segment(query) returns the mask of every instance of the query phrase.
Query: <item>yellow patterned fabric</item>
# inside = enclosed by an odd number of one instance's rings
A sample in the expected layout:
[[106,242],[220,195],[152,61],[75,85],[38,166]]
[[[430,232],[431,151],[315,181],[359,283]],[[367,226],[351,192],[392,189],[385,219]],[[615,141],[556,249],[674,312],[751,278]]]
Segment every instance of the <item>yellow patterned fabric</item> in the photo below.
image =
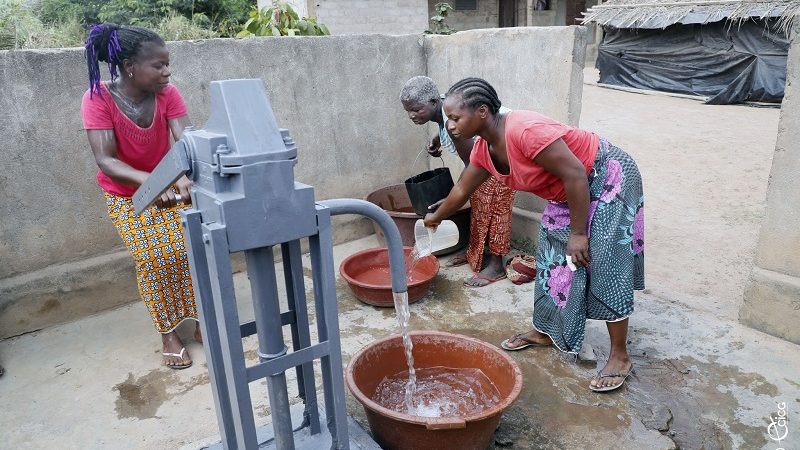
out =
[[183,233],[178,212],[179,207],[166,209],[151,207],[139,216],[134,215],[132,202],[130,198],[105,193],[109,216],[132,256],[135,264],[138,289],[158,332],[169,333],[185,319],[198,319]]

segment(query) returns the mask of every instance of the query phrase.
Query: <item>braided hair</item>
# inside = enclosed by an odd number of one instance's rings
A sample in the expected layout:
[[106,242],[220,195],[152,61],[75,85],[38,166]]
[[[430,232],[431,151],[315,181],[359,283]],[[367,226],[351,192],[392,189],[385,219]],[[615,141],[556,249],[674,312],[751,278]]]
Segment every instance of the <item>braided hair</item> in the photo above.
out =
[[143,43],[149,42],[164,45],[164,41],[157,33],[145,28],[134,26],[122,26],[112,23],[103,23],[92,26],[85,47],[85,53],[88,69],[90,96],[94,93],[103,96],[100,88],[101,78],[99,66],[100,61],[107,63],[112,82],[119,76],[118,68],[121,68],[125,59],[133,60],[139,52]]
[[484,79],[473,77],[469,77],[461,80],[451,86],[446,95],[447,96],[456,95],[460,95],[466,105],[473,109],[483,104],[487,105],[492,114],[497,114],[501,106],[501,103],[494,88]]

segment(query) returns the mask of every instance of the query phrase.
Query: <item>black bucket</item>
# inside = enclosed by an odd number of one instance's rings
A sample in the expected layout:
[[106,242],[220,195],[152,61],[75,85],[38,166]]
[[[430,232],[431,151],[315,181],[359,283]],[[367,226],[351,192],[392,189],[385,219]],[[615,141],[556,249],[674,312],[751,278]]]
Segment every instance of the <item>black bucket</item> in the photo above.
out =
[[405,180],[405,186],[414,210],[419,215],[424,217],[427,213],[432,212],[427,208],[431,205],[447,197],[454,185],[452,177],[447,167],[433,169],[411,177]]

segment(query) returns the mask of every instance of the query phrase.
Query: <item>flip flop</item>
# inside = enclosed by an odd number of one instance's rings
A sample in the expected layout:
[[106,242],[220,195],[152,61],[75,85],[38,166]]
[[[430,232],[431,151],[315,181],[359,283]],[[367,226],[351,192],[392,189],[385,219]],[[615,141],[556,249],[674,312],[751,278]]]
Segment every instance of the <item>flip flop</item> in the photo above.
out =
[[[500,346],[505,350],[510,351],[516,351],[524,349],[530,347],[548,347],[553,344],[542,344],[537,342],[531,341],[523,337],[525,333],[516,335],[501,342]],[[513,347],[509,345],[511,341],[516,341],[514,340],[519,340],[525,343],[525,344],[519,346]]]
[[448,261],[447,267],[457,267],[462,266],[468,263],[468,259],[467,258],[466,253],[463,254],[454,256],[449,262]]
[[[184,369],[192,366],[193,362],[192,360],[188,364],[168,365],[165,361],[164,365],[169,368],[176,370]],[[179,353],[171,353],[165,352],[161,354],[168,357],[177,357],[183,360],[183,356],[186,350],[184,346]]]
[[[476,272],[470,279],[464,281],[464,286],[471,288],[481,288],[500,280],[507,278],[507,276],[505,273],[501,274],[494,278],[490,278],[483,276]],[[488,282],[480,285],[471,285],[467,283],[471,280],[482,280]]]
[[597,387],[589,385],[590,389],[595,392],[607,392],[615,390],[619,388],[624,384],[626,380],[631,374],[635,372],[632,366],[626,373],[614,372],[609,373],[605,374],[600,371],[597,373],[596,378],[599,380],[605,378],[611,378],[622,377],[622,380],[617,384],[609,386],[601,387]]

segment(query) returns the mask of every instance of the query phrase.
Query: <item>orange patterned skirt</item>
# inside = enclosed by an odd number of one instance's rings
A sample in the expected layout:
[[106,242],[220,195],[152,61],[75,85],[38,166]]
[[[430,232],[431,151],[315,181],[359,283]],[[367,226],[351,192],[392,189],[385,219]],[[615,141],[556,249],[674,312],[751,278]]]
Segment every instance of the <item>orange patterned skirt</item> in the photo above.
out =
[[134,215],[132,202],[130,198],[105,193],[109,216],[132,256],[135,264],[138,290],[150,314],[156,329],[160,333],[170,333],[185,319],[198,319],[185,244],[177,207],[164,209],[150,206],[141,216]]
[[510,240],[512,213],[512,208],[515,192],[492,176],[480,185],[470,198],[471,212],[470,238],[467,253],[467,259],[473,271],[477,272],[482,269],[484,251],[484,247],[488,240],[489,251],[495,255],[506,255],[510,249]]

